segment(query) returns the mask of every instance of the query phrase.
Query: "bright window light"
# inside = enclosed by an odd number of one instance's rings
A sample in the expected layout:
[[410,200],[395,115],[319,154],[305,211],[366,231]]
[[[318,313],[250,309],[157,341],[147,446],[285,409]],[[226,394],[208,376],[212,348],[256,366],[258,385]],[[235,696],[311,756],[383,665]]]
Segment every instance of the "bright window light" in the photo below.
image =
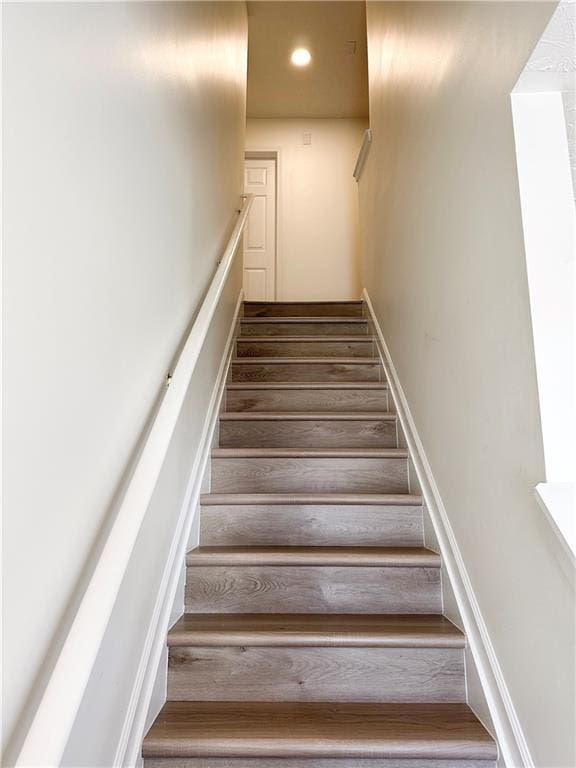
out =
[[291,62],[296,66],[302,67],[307,66],[310,62],[312,57],[310,53],[307,49],[303,48],[297,48],[292,52],[291,57]]

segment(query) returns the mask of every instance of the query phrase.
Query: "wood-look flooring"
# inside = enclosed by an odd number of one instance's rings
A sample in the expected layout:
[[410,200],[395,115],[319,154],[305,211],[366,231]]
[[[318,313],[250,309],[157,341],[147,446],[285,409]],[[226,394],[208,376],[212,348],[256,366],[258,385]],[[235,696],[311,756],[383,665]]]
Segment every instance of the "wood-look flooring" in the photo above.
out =
[[169,632],[168,641],[169,646],[286,646],[339,647],[464,648],[466,638],[457,627],[441,615],[381,615],[369,616],[357,614],[328,615],[324,614],[248,614],[234,615],[185,613]]
[[305,318],[318,317],[331,319],[335,318],[352,317],[360,318],[364,317],[363,301],[352,301],[338,302],[323,301],[319,302],[244,302],[244,318],[262,317]]
[[381,369],[377,358],[358,357],[320,358],[315,357],[279,358],[272,357],[264,358],[254,357],[252,358],[238,358],[232,362],[231,378],[233,382],[278,382],[303,382],[307,383],[344,382],[365,382],[369,381],[380,382]]
[[495,760],[496,754],[494,741],[465,704],[426,704],[304,703],[282,702],[271,706],[269,702],[168,702],[145,740],[144,756],[165,756],[168,750],[173,756],[272,757],[412,758],[461,759],[469,758]]
[[269,318],[245,318],[241,326],[240,337],[261,336],[273,337],[278,336],[315,336],[320,332],[325,336],[359,336],[368,334],[368,324],[366,318],[339,318],[333,317],[328,320],[324,317],[308,318],[304,321],[302,319],[285,317]]
[[169,632],[168,700],[143,742],[144,768],[495,768],[497,744],[466,704],[463,633],[442,615],[441,558],[425,547],[421,497],[411,491],[407,451],[399,447],[397,422],[362,302],[247,302],[244,309],[219,425],[218,446],[212,452],[210,490],[201,497],[200,546],[188,553],[184,614]]

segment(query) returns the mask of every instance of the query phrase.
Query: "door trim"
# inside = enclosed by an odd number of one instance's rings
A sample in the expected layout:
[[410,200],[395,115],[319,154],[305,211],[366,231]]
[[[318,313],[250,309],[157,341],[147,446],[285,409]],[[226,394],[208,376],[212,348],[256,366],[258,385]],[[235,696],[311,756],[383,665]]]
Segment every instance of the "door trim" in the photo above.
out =
[[275,188],[276,191],[275,208],[275,282],[274,287],[275,301],[279,301],[283,300],[283,282],[281,245],[282,239],[280,235],[281,219],[279,214],[282,198],[282,194],[280,181],[281,175],[281,147],[246,147],[244,157],[245,160],[275,160],[276,181]]

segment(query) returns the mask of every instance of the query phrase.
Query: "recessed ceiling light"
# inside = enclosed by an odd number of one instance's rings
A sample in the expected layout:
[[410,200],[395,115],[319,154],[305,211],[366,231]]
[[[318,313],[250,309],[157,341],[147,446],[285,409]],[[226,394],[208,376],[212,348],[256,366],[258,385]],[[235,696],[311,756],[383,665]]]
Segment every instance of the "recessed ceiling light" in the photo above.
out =
[[310,62],[312,57],[309,51],[305,48],[297,48],[292,52],[291,57],[291,62],[296,66],[302,67],[307,66]]

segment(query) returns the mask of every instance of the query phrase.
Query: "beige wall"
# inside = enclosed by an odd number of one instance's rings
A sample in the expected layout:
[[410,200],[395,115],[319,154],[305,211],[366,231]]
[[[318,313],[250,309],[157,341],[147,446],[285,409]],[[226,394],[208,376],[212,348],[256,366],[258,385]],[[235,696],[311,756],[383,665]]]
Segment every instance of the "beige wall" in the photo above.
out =
[[[16,719],[25,727],[75,604],[77,584],[98,532],[105,526],[113,498],[179,342],[199,304],[236,217],[243,176],[247,31],[245,3],[17,3],[4,5],[4,291],[5,323],[4,656],[3,735],[16,741]],[[174,517],[193,440],[173,444],[168,472],[175,474],[167,495],[157,498],[151,525],[156,537],[155,558],[166,557],[165,546]],[[153,578],[130,604],[143,643],[156,583]],[[101,727],[84,754],[109,766],[112,731]],[[126,702],[125,680],[111,683],[117,705]],[[205,402],[214,381],[199,379],[197,402]],[[206,370],[213,372],[222,351],[222,330]],[[155,577],[162,566],[154,559],[145,573]]]
[[574,766],[574,595],[554,554],[553,536],[534,498],[534,485],[544,479],[544,471],[510,99],[510,91],[553,10],[553,4],[531,3],[367,3],[371,124],[374,140],[360,188],[364,256],[363,281],[371,297],[436,480],[534,762],[543,768]]
[[[357,186],[352,174],[367,121],[359,119],[248,119],[246,149],[280,149],[280,169],[278,189],[278,262],[277,279],[279,300],[354,299],[360,296]],[[305,132],[311,135],[311,145],[302,144]]]

